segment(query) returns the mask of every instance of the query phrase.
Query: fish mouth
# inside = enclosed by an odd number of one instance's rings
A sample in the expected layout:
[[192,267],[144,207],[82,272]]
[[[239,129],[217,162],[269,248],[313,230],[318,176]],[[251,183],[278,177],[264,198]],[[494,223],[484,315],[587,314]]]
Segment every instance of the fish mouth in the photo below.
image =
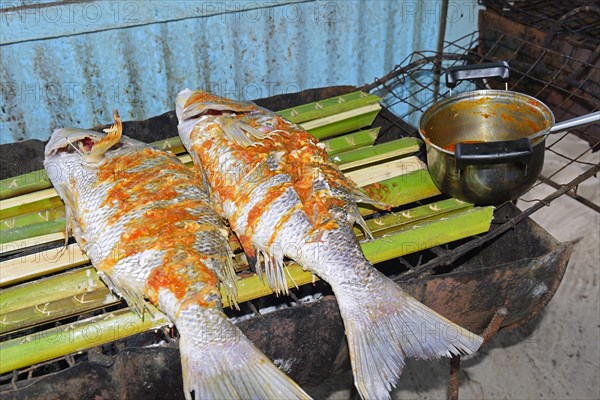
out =
[[[55,130],[45,148],[45,157],[47,157],[59,154],[69,154],[78,153],[82,155],[89,153],[95,144],[102,140],[106,135],[106,134],[94,131],[72,128],[61,128]],[[119,142],[110,147],[110,151],[124,146],[127,143]]]
[[247,113],[258,108],[253,104],[235,101],[206,92],[202,90],[192,90],[186,88],[179,93],[176,100],[176,113],[179,121],[183,121],[194,118],[199,118],[205,116],[216,116]]

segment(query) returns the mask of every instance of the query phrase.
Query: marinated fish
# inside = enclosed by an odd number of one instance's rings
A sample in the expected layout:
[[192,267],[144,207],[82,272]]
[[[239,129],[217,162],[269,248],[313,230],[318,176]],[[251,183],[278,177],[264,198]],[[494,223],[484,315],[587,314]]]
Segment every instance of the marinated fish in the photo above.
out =
[[143,315],[146,297],[171,319],[178,329],[185,398],[191,399],[193,391],[196,399],[224,399],[273,398],[308,399],[308,395],[259,351],[223,313],[219,285],[223,285],[230,301],[236,301],[235,277],[227,230],[221,217],[212,209],[201,178],[184,165],[173,155],[121,135],[122,128],[118,115],[115,111],[115,125],[104,135],[98,132],[75,129],[59,129],[55,131],[45,149],[45,167],[49,177],[66,206],[69,224],[78,242],[91,260],[98,273],[112,289],[126,299],[130,307]]
[[276,293],[286,292],[288,287],[285,276],[284,257],[288,257],[330,284],[336,296],[344,323],[356,387],[363,399],[389,399],[389,392],[396,384],[407,357],[428,358],[473,353],[482,344],[482,338],[456,325],[406,294],[398,285],[374,268],[364,256],[351,227],[357,222],[370,235],[357,207],[357,203],[376,203],[360,192],[356,185],[345,177],[314,138],[298,126],[269,111],[250,103],[237,102],[204,92],[186,89],[179,94],[176,102],[179,134],[197,169],[206,177],[212,199],[239,239],[250,263]]

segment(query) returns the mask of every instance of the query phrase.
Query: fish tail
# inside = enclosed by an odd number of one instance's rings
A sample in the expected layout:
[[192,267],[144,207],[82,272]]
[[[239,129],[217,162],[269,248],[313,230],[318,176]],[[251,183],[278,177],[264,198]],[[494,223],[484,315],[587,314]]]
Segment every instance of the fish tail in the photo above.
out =
[[482,338],[455,324],[408,295],[393,281],[371,267],[370,278],[372,285],[367,285],[367,290],[362,287],[348,286],[348,276],[339,284],[332,284],[344,322],[355,383],[359,393],[363,399],[389,399],[391,390],[395,387],[407,357],[432,359],[460,354],[469,354],[475,352],[483,342]]
[[196,399],[309,399],[311,398],[290,378],[276,366],[257,348],[245,336],[245,335],[218,310],[202,310],[203,315],[200,319],[197,315],[191,319],[192,314],[187,311],[182,312],[176,321],[180,334],[180,347],[185,399],[192,399],[191,391]]

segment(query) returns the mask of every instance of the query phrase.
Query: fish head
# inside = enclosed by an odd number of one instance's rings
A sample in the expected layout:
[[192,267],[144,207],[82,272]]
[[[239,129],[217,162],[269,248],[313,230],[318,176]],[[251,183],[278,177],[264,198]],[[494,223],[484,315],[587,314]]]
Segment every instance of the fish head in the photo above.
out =
[[[50,179],[55,187],[60,186],[63,180],[67,180],[85,170],[89,172],[98,168],[106,160],[106,156],[117,150],[140,145],[142,143],[124,136],[116,137],[112,132],[108,134],[94,131],[74,128],[61,128],[55,130],[45,148],[44,166]],[[105,148],[100,152],[93,150],[96,145]],[[93,158],[94,154],[98,157]]]
[[176,112],[179,122],[194,118],[199,118],[203,116],[215,116],[233,114],[246,113],[257,109],[257,106],[249,102],[241,102],[218,96],[202,90],[195,90],[185,89],[178,94],[176,101]]
[[[103,142],[107,136],[107,134],[95,131],[73,128],[61,128],[55,130],[45,148],[44,156],[46,160],[59,157],[76,158],[85,159],[86,154],[89,154],[96,144]],[[110,147],[108,151],[112,151],[117,149],[135,146],[141,143],[126,136],[121,136],[119,140]]]
[[187,149],[191,144],[190,135],[195,125],[201,121],[219,121],[219,125],[224,126],[234,121],[227,116],[249,113],[260,109],[254,103],[246,102],[241,102],[218,96],[202,90],[197,90],[185,89],[178,94],[176,101],[176,113],[179,123],[178,128],[183,144]]

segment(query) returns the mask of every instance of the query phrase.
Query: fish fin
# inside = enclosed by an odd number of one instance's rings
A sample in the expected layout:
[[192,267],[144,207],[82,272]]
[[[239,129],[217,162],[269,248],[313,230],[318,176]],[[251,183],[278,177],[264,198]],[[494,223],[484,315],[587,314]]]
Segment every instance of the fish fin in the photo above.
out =
[[361,229],[365,235],[368,241],[373,241],[374,239],[373,235],[371,231],[368,227],[365,221],[356,206],[352,206],[349,211],[349,216],[352,222],[358,224]]
[[[65,205],[65,218],[66,222],[65,235],[65,248],[68,243],[69,238],[72,234],[82,249],[85,249],[85,245],[87,241],[84,239],[83,234],[79,225],[75,217],[75,210],[77,210],[77,206],[71,197],[67,195],[63,195],[65,196],[61,196]],[[69,193],[66,183],[61,183],[62,193]]]
[[185,398],[190,400],[192,391],[196,399],[311,399],[308,395],[291,379],[268,359],[262,352],[251,343],[237,327],[228,320],[224,314],[216,310],[197,310],[196,314],[187,308],[180,313],[175,322],[180,334],[180,348]]
[[238,235],[238,237],[250,266],[257,274],[261,281],[266,281],[267,285],[271,288],[276,295],[289,293],[285,273],[284,255],[279,246],[273,246],[268,250],[257,248],[250,242],[248,237],[244,235]]
[[[70,210],[69,204],[68,206],[69,201],[64,201],[65,203],[65,237],[64,246],[67,247],[69,239],[70,236],[74,234],[73,218],[71,208]],[[69,198],[66,195],[65,198]]]
[[276,295],[289,293],[284,269],[285,265],[283,261],[284,256],[282,252],[275,249],[274,245],[270,251],[263,250],[255,247],[250,243],[244,240],[245,236],[241,236],[240,241],[250,268],[250,269],[256,273],[258,277],[262,282],[266,282]]
[[273,290],[276,295],[283,294],[287,295],[289,291],[286,279],[285,272],[284,255],[279,246],[271,246],[270,251],[261,251],[264,262],[262,266],[263,268],[263,273],[266,279],[268,286]]
[[152,319],[154,316],[154,312],[149,306],[141,292],[122,279],[110,275],[102,271],[97,271],[98,276],[102,279],[111,290],[126,301],[128,305],[140,318],[144,319],[144,311],[147,310]]
[[247,235],[236,235],[239,241],[245,256],[246,256],[250,269],[257,274],[262,281],[262,271],[260,263],[260,255],[258,251],[251,242]]
[[352,194],[356,202],[360,204],[367,204],[375,206],[375,207],[383,210],[387,210],[391,209],[391,206],[385,203],[376,200],[367,195],[360,189],[360,188],[356,187],[352,189]]
[[122,129],[122,123],[117,109],[113,110],[114,123],[110,128],[103,130],[108,134],[95,144],[94,144],[90,151],[84,157],[84,161],[90,163],[96,163],[100,162],[107,151],[121,139]]
[[419,302],[401,290],[397,284],[373,268],[366,293],[363,278],[360,282],[363,287],[361,291],[344,284],[332,285],[344,321],[355,385],[363,399],[390,399],[389,391],[395,387],[407,357],[426,359],[476,352],[482,343],[483,339],[452,322]]
[[231,117],[223,117],[218,119],[220,123],[220,127],[227,138],[242,147],[248,147],[256,144],[255,139],[261,140],[266,138],[270,135],[264,133],[253,127],[243,122]]
[[187,88],[177,94],[176,103],[176,114],[179,122],[201,116],[208,111],[220,111],[236,113],[248,113],[259,108],[251,102],[237,101],[217,96],[202,90],[191,90]]
[[65,239],[63,245],[66,248],[68,245],[70,235],[71,237],[72,231],[72,227],[70,226],[70,222],[68,218],[68,211],[66,211],[67,218],[65,222]]
[[[224,290],[227,299],[232,307],[239,309],[237,301],[238,295],[236,282],[237,276],[233,262],[234,255],[228,243],[224,241],[223,254],[217,254],[214,258],[210,258],[205,261],[208,267],[215,272]],[[223,235],[226,239],[228,236],[228,232],[224,229]]]
[[196,151],[190,151],[189,153],[193,162],[194,168],[193,170],[196,174],[198,178],[202,181],[202,186],[205,192],[209,193],[211,192],[206,173]]

